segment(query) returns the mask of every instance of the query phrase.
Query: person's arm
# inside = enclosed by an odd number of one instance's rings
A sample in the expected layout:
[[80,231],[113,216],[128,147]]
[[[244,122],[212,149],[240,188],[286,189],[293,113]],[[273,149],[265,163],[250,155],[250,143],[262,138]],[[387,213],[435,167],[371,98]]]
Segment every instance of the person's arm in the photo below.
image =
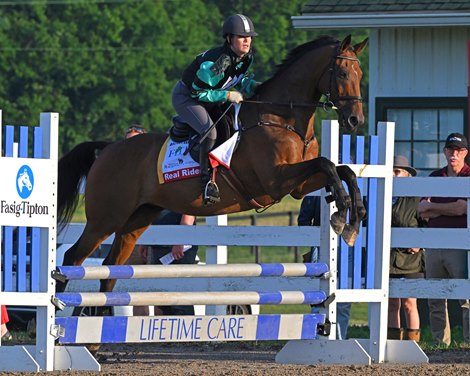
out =
[[147,264],[148,258],[148,248],[150,248],[146,245],[138,245],[137,248],[137,252],[139,255],[143,263],[143,264]]
[[241,81],[240,83],[235,86],[236,90],[238,90],[242,92],[244,96],[248,98],[252,97],[254,95],[257,88],[261,83],[255,80],[248,76],[245,76]]
[[224,102],[230,99],[230,95],[228,90],[218,89],[213,88],[224,78],[224,72],[230,65],[230,57],[224,54],[223,53],[215,62],[211,61],[206,61],[202,62],[196,74],[195,80],[192,84],[193,97],[200,101],[207,102]]
[[454,202],[446,203],[437,203],[431,202],[429,198],[423,200],[419,203],[417,208],[418,212],[422,218],[427,219],[431,218],[435,218],[439,216],[459,216],[467,214],[467,204],[466,200],[460,199]]
[[[172,253],[175,260],[179,260],[183,258],[184,256],[184,245],[173,245],[172,249]],[[183,214],[181,218],[180,225],[193,225],[195,221],[196,217],[195,216]]]

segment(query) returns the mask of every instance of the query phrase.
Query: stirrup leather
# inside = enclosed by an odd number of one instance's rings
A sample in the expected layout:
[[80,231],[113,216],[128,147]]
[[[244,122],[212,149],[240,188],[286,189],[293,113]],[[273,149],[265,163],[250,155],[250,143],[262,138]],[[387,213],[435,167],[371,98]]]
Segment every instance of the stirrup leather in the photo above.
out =
[[203,193],[203,197],[204,205],[209,205],[214,204],[220,202],[220,198],[219,191],[217,184],[212,180],[209,180],[204,188]]

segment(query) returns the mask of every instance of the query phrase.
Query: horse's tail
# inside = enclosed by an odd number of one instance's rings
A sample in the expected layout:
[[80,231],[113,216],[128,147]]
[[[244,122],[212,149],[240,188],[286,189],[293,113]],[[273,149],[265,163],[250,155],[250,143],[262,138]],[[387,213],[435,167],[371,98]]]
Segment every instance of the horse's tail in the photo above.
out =
[[58,193],[57,214],[59,229],[63,228],[65,224],[69,223],[78,204],[79,200],[80,187],[83,180],[87,175],[89,171],[100,151],[110,144],[109,142],[99,141],[94,142],[84,142],[76,146],[59,160],[58,165]]

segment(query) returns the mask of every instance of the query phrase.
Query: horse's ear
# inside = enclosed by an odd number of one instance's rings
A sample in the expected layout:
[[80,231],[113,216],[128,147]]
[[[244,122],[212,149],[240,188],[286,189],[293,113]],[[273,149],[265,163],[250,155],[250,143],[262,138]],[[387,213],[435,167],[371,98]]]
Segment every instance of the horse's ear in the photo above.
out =
[[353,49],[355,52],[357,54],[363,50],[363,49],[366,45],[368,41],[368,38],[365,39],[365,40],[360,43],[357,44],[353,46]]
[[349,36],[345,37],[343,41],[341,42],[340,51],[345,51],[350,47],[351,43],[351,35],[347,35]]

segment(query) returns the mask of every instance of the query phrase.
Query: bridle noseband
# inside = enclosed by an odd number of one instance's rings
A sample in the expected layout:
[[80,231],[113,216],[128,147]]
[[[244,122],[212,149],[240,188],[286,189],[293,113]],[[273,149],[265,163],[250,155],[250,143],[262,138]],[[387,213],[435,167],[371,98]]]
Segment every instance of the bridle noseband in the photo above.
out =
[[[328,107],[335,107],[338,109],[340,108],[334,104],[335,101],[355,101],[362,102],[363,98],[360,96],[349,96],[351,95],[343,96],[338,95],[332,99],[331,90],[334,85],[337,69],[336,60],[344,60],[357,61],[359,64],[359,59],[357,58],[341,55],[335,54],[332,58],[330,63],[323,73],[319,81],[320,83],[323,77],[327,72],[331,72],[330,77],[330,84],[327,93],[324,93],[327,99],[327,103],[331,104],[325,108],[324,108],[326,112]],[[336,91],[338,91],[337,84],[336,86]]]

